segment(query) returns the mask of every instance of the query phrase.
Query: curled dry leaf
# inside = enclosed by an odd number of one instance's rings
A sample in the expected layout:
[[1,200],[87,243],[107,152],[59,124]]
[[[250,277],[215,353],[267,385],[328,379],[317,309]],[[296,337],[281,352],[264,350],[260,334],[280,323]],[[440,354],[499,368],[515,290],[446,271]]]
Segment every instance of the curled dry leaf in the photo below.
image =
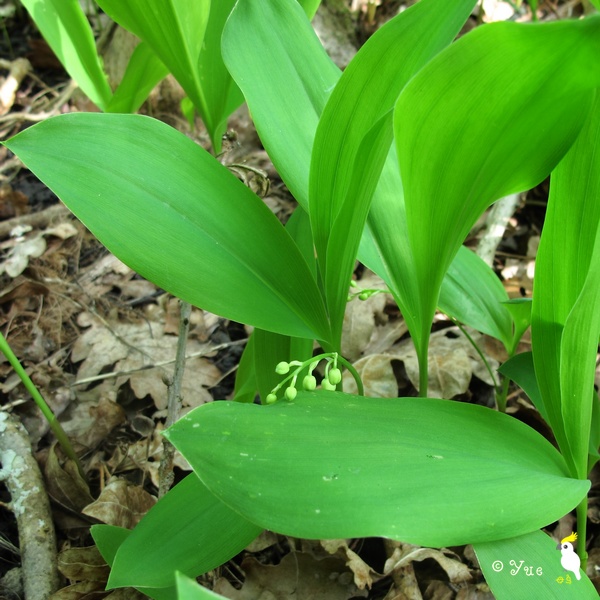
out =
[[451,583],[455,584],[459,584],[471,581],[472,577],[467,566],[458,560],[447,555],[448,551],[444,551],[431,548],[413,548],[406,552],[406,548],[399,547],[394,550],[392,555],[386,562],[384,568],[384,574],[389,574],[393,571],[401,568],[415,561],[421,561],[430,558],[435,560],[446,572]]
[[147,493],[141,486],[135,486],[122,479],[113,478],[101,493],[98,499],[87,506],[81,512],[104,523],[129,529],[133,528],[156,502],[156,498]]
[[59,460],[57,444],[54,444],[49,450],[45,466],[44,472],[47,490],[50,497],[64,507],[77,513],[84,507],[94,500],[90,492],[87,484],[82,478],[76,466],[73,461],[67,458]]
[[371,575],[373,569],[368,565],[352,550],[348,546],[346,540],[342,539],[334,540],[322,540],[321,544],[325,550],[331,554],[335,554],[340,550],[344,553],[347,559],[346,566],[351,570],[354,575],[354,582],[358,589],[363,590],[367,588],[371,589],[373,582]]
[[97,581],[106,582],[110,571],[109,567],[96,546],[87,547],[69,548],[59,553],[58,560],[58,567],[63,576],[72,581]]

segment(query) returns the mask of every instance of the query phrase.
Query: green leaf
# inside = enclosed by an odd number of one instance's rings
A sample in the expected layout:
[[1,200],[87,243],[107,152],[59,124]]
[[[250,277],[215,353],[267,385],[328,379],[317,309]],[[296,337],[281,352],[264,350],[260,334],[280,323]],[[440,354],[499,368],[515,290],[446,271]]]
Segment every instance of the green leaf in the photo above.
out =
[[462,245],[455,258],[451,264],[442,283],[439,302],[439,307],[443,312],[476,329],[501,341],[507,350],[512,346],[513,334],[513,321],[505,303],[509,299],[500,280],[489,266],[477,255]]
[[538,384],[534,367],[533,356],[531,352],[525,352],[517,354],[506,361],[498,370],[503,375],[509,378],[517,384],[527,395],[545,421],[550,425],[550,421],[548,415]]
[[306,14],[308,18],[312,20],[318,9],[321,3],[321,0],[298,0],[298,2],[302,7]]
[[110,101],[112,94],[97,51],[92,31],[78,1],[79,0],[23,0],[23,4],[29,13],[47,42],[68,73],[76,82],[82,90],[100,109],[105,110]]
[[177,600],[205,600],[224,599],[225,597],[215,593],[197,584],[194,580],[187,577],[181,573],[177,572],[176,576],[177,594]]
[[129,61],[121,82],[115,91],[107,107],[106,112],[134,113],[138,110],[153,89],[169,72],[165,66],[145,42],[140,42],[136,47]]
[[328,340],[329,326],[320,293],[306,263],[294,242],[265,204],[214,158],[184,135],[158,121],[138,115],[69,114],[57,117],[29,128],[6,143],[40,179],[45,182],[110,250],[138,273],[184,300],[225,317],[288,335]]
[[392,110],[400,92],[412,76],[438,52],[450,43],[468,17],[474,5],[473,0],[450,3],[433,0],[423,0],[390,21],[372,36],[349,64],[330,97],[318,124],[311,161],[309,210],[317,254],[324,280],[328,306],[333,323],[339,323],[340,330],[346,301],[348,285],[371,200],[392,141]]
[[595,87],[600,83],[600,71],[597,59],[600,18],[592,17],[586,20],[539,24],[496,23],[475,29],[442,52],[420,71],[403,90],[395,109],[395,135],[405,196],[408,226],[418,280],[419,298],[411,311],[419,315],[423,340],[428,334],[444,275],[471,227],[487,206],[499,197],[534,186],[547,176],[573,143],[590,109]]
[[600,206],[597,201],[600,190],[600,160],[597,149],[600,139],[600,101],[596,100],[592,115],[572,149],[552,174],[548,208],[537,257],[532,310],[532,347],[537,378],[548,414],[548,418],[559,445],[574,473],[583,478],[587,476],[590,428],[591,422],[595,365],[600,324],[598,310],[600,287],[600,242],[598,233],[600,225]]
[[206,115],[198,108],[199,112],[211,135],[212,142],[215,153],[220,153],[222,136],[226,131],[227,119],[243,102],[244,98],[239,88],[235,83],[224,64],[221,51],[221,38],[225,23],[237,0],[211,0],[210,5],[210,13],[204,39],[198,60],[198,76],[204,98]]
[[280,175],[296,199],[304,208],[308,209],[308,185],[310,158],[317,123],[324,106],[340,75],[340,71],[327,55],[312,28],[301,6],[294,0],[239,0],[229,18],[223,32],[222,49],[224,61],[236,82],[243,92],[262,142]]
[[510,417],[482,407],[443,400],[415,398],[375,399],[321,391],[299,392],[294,402],[281,401],[269,407],[218,401],[193,410],[165,433],[187,459],[207,487],[218,497],[253,522],[283,534],[307,538],[323,538],[379,536],[389,537],[420,545],[444,546],[500,539],[532,531],[561,517],[575,506],[588,491],[590,482],[570,479],[563,459],[550,443],[531,428]]
[[[594,600],[598,598],[598,593],[589,578],[580,570],[581,580],[576,580],[573,572],[566,571],[561,564],[561,552],[556,547],[558,543],[541,531],[535,531],[524,535],[503,540],[484,543],[475,543],[473,547],[487,582],[497,600],[513,600],[519,598],[531,598],[549,600]],[[570,575],[570,581],[566,580],[566,575]]]
[[242,99],[223,64],[220,54],[219,42],[223,24],[235,0],[221,0],[212,3],[208,0],[132,0],[125,2],[118,0],[99,0],[98,4],[111,18],[146,42],[179,82],[199,113],[210,134],[215,153],[220,151],[225,118],[241,103]]
[[98,525],[92,525],[90,532],[99,551],[108,565],[112,566],[114,559],[119,548],[132,532],[130,530],[120,527],[109,525],[102,524]]
[[255,356],[254,343],[254,335],[250,335],[241,357],[237,368],[234,389],[234,400],[238,402],[254,402],[258,390],[258,386],[254,361]]
[[262,530],[227,507],[207,490],[193,473],[167,493],[147,514],[118,549],[112,568],[107,589],[131,586],[139,588],[166,588],[175,585],[175,572],[180,571],[194,578],[224,563],[245,548]]
[[513,338],[511,345],[507,349],[509,355],[513,355],[524,333],[529,327],[531,323],[532,305],[532,298],[514,298],[503,303],[511,315],[514,326]]

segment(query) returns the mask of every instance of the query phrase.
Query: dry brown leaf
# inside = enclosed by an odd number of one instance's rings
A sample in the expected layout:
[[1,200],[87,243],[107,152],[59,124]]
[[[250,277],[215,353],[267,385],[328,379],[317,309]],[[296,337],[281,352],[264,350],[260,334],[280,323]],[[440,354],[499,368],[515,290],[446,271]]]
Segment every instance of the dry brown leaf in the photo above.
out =
[[[344,318],[342,340],[342,353],[349,361],[355,361],[361,356],[374,334],[378,322],[383,322],[383,310],[386,304],[385,294],[376,294],[364,301],[355,298],[347,304]],[[384,282],[374,274],[368,272],[358,283],[359,289],[386,289]]]
[[[474,374],[480,379],[492,386],[492,380],[483,362],[467,338],[455,328],[449,328],[431,334],[429,353],[429,380],[428,397],[451,398],[465,393]],[[418,389],[419,377],[418,362],[412,340],[406,340],[395,346],[392,352],[395,357],[403,361],[408,376],[414,387]],[[482,335],[472,331],[471,336],[481,349],[484,345]],[[486,357],[493,372],[498,365],[494,359]]]
[[83,401],[84,394],[81,394],[81,398],[71,406],[67,414],[68,418],[60,419],[65,431],[71,439],[90,449],[96,448],[109,434],[112,430],[126,422],[126,414],[122,407],[115,402],[105,396],[101,397],[97,404]]
[[45,466],[44,472],[48,494],[61,505],[75,512],[78,512],[93,500],[87,484],[82,478],[72,460],[66,458],[63,465],[59,460],[57,453],[57,447],[55,443],[49,450]]
[[[398,383],[391,362],[398,359],[394,356],[382,354],[377,354],[364,357],[355,362],[353,366],[356,368],[363,382],[365,395],[371,397],[379,397],[394,398],[398,396]],[[348,371],[344,371],[344,391],[351,394],[356,394],[358,390],[354,379]]]
[[[78,370],[78,380],[94,377],[107,368],[112,368],[122,374],[111,384],[115,390],[128,381],[137,397],[151,396],[158,410],[165,409],[167,404],[167,390],[164,379],[172,376],[174,359],[176,354],[177,336],[164,335],[164,325],[156,322],[128,323],[111,323],[110,327],[95,318],[93,324],[74,344],[72,358],[74,362],[83,361]],[[218,369],[209,361],[199,356],[187,360],[182,385],[183,406],[194,407],[213,399],[206,389],[217,383],[221,375]],[[189,340],[186,351],[188,355],[211,351],[209,347],[194,340]]]
[[95,598],[102,598],[105,586],[105,582],[83,581],[65,587],[53,594],[49,600],[85,600]]
[[375,572],[357,554],[348,547],[346,540],[342,539],[336,539],[332,540],[323,540],[320,542],[323,548],[330,554],[335,554],[340,550],[346,555],[346,566],[354,573],[354,582],[358,589],[363,590],[368,587],[370,589],[373,583],[371,572]]
[[292,552],[284,557],[278,566],[262,565],[255,558],[246,558],[241,565],[246,575],[246,581],[240,590],[236,590],[225,580],[221,578],[215,584],[214,591],[223,595],[231,600],[255,600],[259,599],[280,600],[347,600],[354,597],[366,597],[366,592],[358,590],[352,581],[352,575],[346,568],[343,560],[336,557],[329,557],[319,560],[306,553]]
[[487,584],[483,583],[482,584],[472,585],[470,584],[460,589],[456,595],[455,600],[495,600],[495,597],[490,590]]
[[104,489],[97,500],[83,508],[82,513],[108,524],[132,529],[156,502],[156,498],[147,493],[142,487],[130,484],[122,479],[113,478]]
[[[159,422],[153,432],[151,439],[145,438],[127,446],[121,446],[117,447],[113,455],[106,463],[112,473],[116,474],[138,469],[145,471],[149,475],[152,482],[158,489],[159,485],[159,477],[158,473],[163,450],[163,439],[161,432],[164,428],[163,424]],[[174,456],[174,465],[184,471],[191,471],[190,465],[177,450]]]
[[111,570],[95,545],[90,547],[83,547],[71,548],[61,551],[58,556],[58,568],[64,577],[72,581],[95,581],[106,582]]
[[408,547],[405,545],[396,548],[391,556],[386,562],[384,568],[384,574],[388,574],[397,569],[399,569],[415,561],[421,561],[430,558],[435,560],[446,572],[451,583],[455,584],[459,584],[471,581],[472,577],[467,566],[455,558],[452,558],[440,550],[429,548]]

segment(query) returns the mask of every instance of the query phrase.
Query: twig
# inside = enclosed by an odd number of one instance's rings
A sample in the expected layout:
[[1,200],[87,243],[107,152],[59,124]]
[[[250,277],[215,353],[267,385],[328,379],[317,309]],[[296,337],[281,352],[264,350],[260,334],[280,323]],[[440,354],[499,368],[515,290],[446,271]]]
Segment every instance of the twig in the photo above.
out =
[[[191,310],[191,304],[180,300],[179,333],[173,377],[168,386],[168,404],[166,428],[176,422],[179,417],[182,402],[181,391],[183,376],[185,368],[186,350]],[[159,499],[170,489],[174,480],[173,466],[175,447],[164,437],[163,442],[163,452],[159,468]]]
[[39,229],[44,228],[50,224],[55,218],[65,218],[71,215],[68,209],[63,204],[55,204],[41,211],[16,217],[0,222],[0,239],[5,239],[16,226],[28,225],[35,229]]
[[5,68],[9,68],[9,74],[3,83],[0,87],[0,114],[6,114],[14,104],[16,93],[24,78],[32,69],[30,62],[24,58],[19,58],[11,62],[3,61],[0,67]]
[[39,466],[33,456],[27,432],[20,422],[10,414],[3,411],[0,414],[0,461],[2,465],[0,472],[0,480],[4,480],[11,497],[10,506],[17,520],[25,596],[26,600],[47,600],[59,587],[59,577],[57,569],[56,537],[50,510],[50,505]]
[[501,241],[507,226],[509,220],[514,213],[520,199],[519,194],[512,194],[499,200],[493,205],[486,218],[486,231],[478,245],[476,253],[490,266],[492,266],[494,258],[497,248]]

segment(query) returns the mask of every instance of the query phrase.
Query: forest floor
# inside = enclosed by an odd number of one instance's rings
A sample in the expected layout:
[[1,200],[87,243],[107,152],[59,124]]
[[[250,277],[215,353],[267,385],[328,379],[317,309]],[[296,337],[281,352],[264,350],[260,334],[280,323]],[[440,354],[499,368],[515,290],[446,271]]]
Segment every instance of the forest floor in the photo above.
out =
[[[179,323],[179,301],[142,278],[108,252],[41,182],[2,146],[0,155],[0,324],[3,334],[73,441],[86,469],[83,478],[74,470],[57,445],[44,418],[5,359],[0,358],[0,405],[23,423],[43,474],[57,533],[61,586],[53,598],[142,598],[135,590],[103,592],[107,574],[89,533],[92,523],[106,523],[132,528],[156,501],[167,394],[165,382],[172,376]],[[492,598],[470,546],[432,551],[376,538],[326,542],[292,539],[266,532],[239,556],[201,580],[208,587],[234,600],[265,598],[369,599],[486,600]],[[97,110],[74,86],[21,7],[11,14],[11,2],[0,2],[4,25],[0,48],[0,73],[5,79],[16,58],[27,58],[29,65],[9,107],[0,116],[0,139],[6,139],[32,123],[62,112]],[[415,396],[416,377],[414,352],[401,316],[389,295],[379,294],[362,303],[356,299],[348,304],[343,353],[361,373],[368,392],[376,384],[378,396]],[[214,399],[231,399],[237,366],[250,329],[194,307],[192,313],[182,394],[186,411]],[[454,324],[440,313],[433,324],[431,353],[438,367],[430,385],[430,394],[494,407],[494,387],[483,362]],[[494,253],[493,264],[511,297],[530,296],[536,249],[543,223],[547,193],[547,182],[520,196]],[[244,108],[233,117],[221,162],[243,177],[232,165],[244,163],[262,171],[270,184],[264,201],[283,220],[294,210],[294,202],[263,149]],[[19,599],[20,540],[7,489],[0,486],[0,598]],[[207,147],[209,142],[200,125],[192,131],[179,110],[179,90],[172,82],[161,85],[142,110],[172,125]],[[383,0],[371,22],[355,0],[344,42],[329,42],[350,55],[379,24],[407,4]],[[600,475],[595,469],[588,518],[589,575],[600,588]],[[516,389],[509,394],[508,412],[549,436],[547,428],[523,392]],[[531,19],[524,6],[521,17],[509,3],[484,0],[483,20]],[[582,1],[540,3],[540,17],[551,19],[582,10]],[[472,332],[493,367],[507,358],[497,342]],[[558,540],[571,532],[575,515],[569,515],[546,530]],[[291,590],[290,582],[312,579],[319,573],[320,586],[302,596]],[[484,217],[466,242],[476,250],[491,227]],[[355,274],[361,288],[383,287],[383,283],[362,267]],[[176,480],[188,473],[188,464],[176,457]],[[527,334],[521,348],[528,350]]]

